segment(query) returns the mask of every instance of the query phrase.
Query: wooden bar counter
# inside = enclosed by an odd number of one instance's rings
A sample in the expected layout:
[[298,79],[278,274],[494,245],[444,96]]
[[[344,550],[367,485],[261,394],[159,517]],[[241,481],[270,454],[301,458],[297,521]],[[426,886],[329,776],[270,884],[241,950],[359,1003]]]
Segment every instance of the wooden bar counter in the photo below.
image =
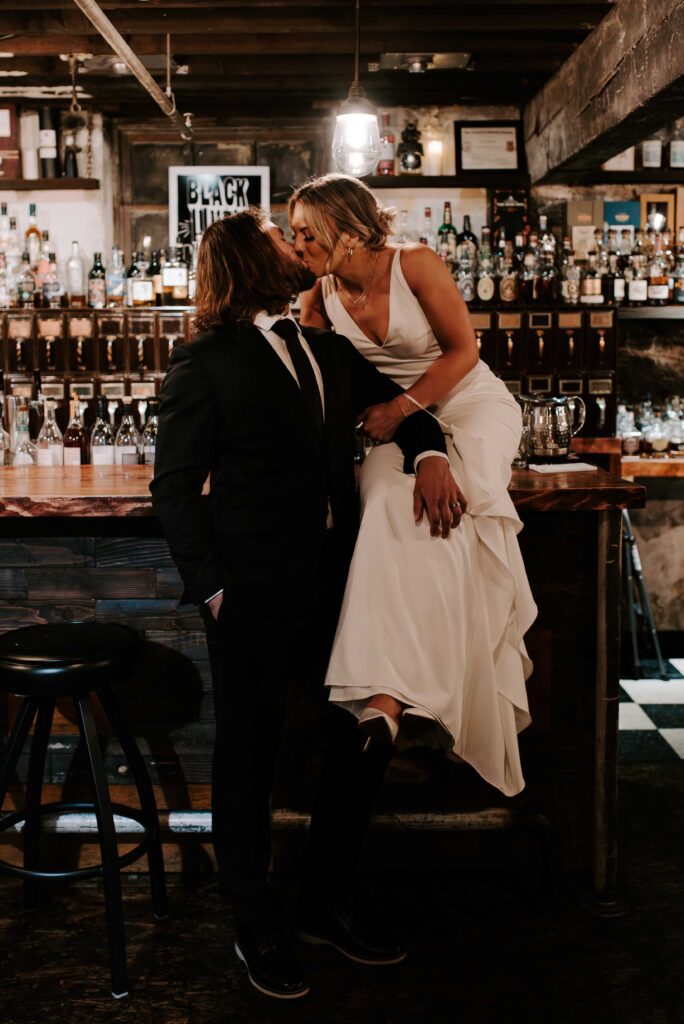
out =
[[[427,833],[449,838],[448,857],[454,862],[477,834],[517,825],[523,832],[533,821],[559,842],[562,864],[591,876],[596,904],[609,913],[618,908],[616,839],[621,509],[644,506],[644,487],[599,471],[544,474],[515,470],[509,490],[524,522],[521,544],[539,615],[526,640],[536,669],[528,684],[533,725],[520,736],[526,789],[510,801],[483,782],[468,766],[453,764],[429,751],[395,757],[383,790],[367,852],[372,864],[394,864],[403,856],[435,863]],[[182,585],[150,507],[148,467],[21,468],[0,469],[0,622],[3,630],[44,622],[90,619],[124,623],[143,631],[149,644],[139,671],[120,695],[124,709],[135,730],[152,773],[164,823],[168,867],[192,871],[208,864],[209,796],[213,713],[208,657],[201,620],[194,607],[177,607]],[[275,797],[276,857],[287,863],[287,848],[301,842],[317,755],[316,734],[296,696]],[[67,707],[55,722],[46,771],[46,800],[64,791],[79,793],[82,785],[73,719]],[[127,767],[119,749],[109,742],[105,762],[120,803],[129,799]],[[93,853],[81,835],[72,858],[84,864]],[[402,842],[382,845],[381,836],[394,828],[402,831]],[[2,709],[1,732],[7,731],[6,709]],[[13,789],[7,807],[18,797]]]

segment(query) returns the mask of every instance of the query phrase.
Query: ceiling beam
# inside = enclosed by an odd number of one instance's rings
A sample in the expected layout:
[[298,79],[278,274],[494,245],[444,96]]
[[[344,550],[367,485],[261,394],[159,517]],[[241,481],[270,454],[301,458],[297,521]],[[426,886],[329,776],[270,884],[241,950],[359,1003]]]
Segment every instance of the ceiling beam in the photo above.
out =
[[623,0],[607,16],[590,37],[570,56],[557,73],[528,104],[524,113],[527,159],[532,181],[562,181],[566,173],[573,170],[596,168],[599,164],[682,114],[684,100],[684,0]]
[[[361,50],[363,60],[375,59],[382,52],[474,52],[483,47],[488,51],[500,51],[524,55],[542,53],[567,55],[585,36],[585,32],[555,33],[549,31],[529,32],[513,37],[504,31],[494,33],[470,32],[443,32],[437,27],[432,31],[401,33],[362,33]],[[307,56],[311,54],[353,54],[354,38],[351,30],[347,35],[340,33],[303,34],[201,35],[186,34],[172,40],[172,50],[176,58],[187,57],[189,62],[192,53],[260,56],[276,54]],[[60,35],[24,36],[15,35],[7,39],[0,31],[0,46],[16,55],[55,55],[74,52],[100,54],[112,51],[99,36],[65,34]],[[125,35],[127,42],[137,54],[161,54],[164,50],[164,40],[158,35]]]
[[[349,9],[350,0],[148,0],[147,9],[243,9],[248,6],[253,9],[329,8],[336,7]],[[530,6],[539,7],[577,7],[575,0],[509,0],[467,0],[460,4],[461,9],[489,7],[497,8]],[[453,7],[455,0],[363,0],[363,11],[375,8],[395,8],[409,7],[420,10],[429,7]],[[49,10],[63,11],[67,0],[2,0],[3,11]],[[139,0],[100,0],[100,7],[105,10],[130,10],[138,6]],[[618,0],[582,0],[581,6],[602,8],[606,11]]]
[[[335,33],[353,33],[354,23],[352,6],[302,9],[295,8],[264,11],[248,9],[238,11],[210,8],[199,11],[186,9],[146,9],[146,5],[137,4],[135,8],[110,11],[108,18],[120,34],[181,34],[210,35],[221,33],[240,35],[262,34]],[[361,33],[414,33],[418,26],[432,26],[436,38],[443,32],[488,32],[497,21],[494,9],[428,6],[418,14],[414,9],[397,8],[391,14],[385,9],[363,9]],[[502,7],[499,20],[505,33],[541,32],[547,29],[555,33],[581,33],[592,29],[605,16],[602,7],[579,5],[546,9],[543,4],[518,10]],[[68,31],[78,35],[96,35],[96,28],[74,5],[60,11],[3,12],[0,30],[2,35],[14,33],[28,36],[61,35]]]

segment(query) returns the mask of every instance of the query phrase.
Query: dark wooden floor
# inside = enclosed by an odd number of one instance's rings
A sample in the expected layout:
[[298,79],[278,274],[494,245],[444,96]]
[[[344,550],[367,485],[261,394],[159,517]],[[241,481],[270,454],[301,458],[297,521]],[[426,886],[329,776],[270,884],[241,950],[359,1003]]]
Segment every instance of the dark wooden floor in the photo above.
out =
[[[100,891],[95,883],[57,890],[44,910],[27,914],[21,908],[18,883],[3,878],[0,917],[0,1018],[4,1024],[123,1022],[134,1024],[191,1024],[299,1022],[334,1024],[458,1022],[476,1024],[522,1021],[539,1024],[678,1024],[684,1019],[684,887],[682,880],[684,762],[624,765],[621,790],[622,865],[631,913],[617,920],[595,920],[580,909],[569,881],[556,899],[534,898],[520,873],[462,871],[430,875],[405,873],[363,877],[362,890],[373,891],[385,916],[407,936],[411,958],[399,968],[365,969],[342,960],[332,951],[303,947],[301,951],[312,978],[312,995],[294,1004],[273,1003],[248,987],[232,952],[232,919],[218,899],[214,880],[171,877],[172,917],[156,926],[151,919],[144,875],[126,882],[126,905],[133,990],[130,999],[116,1004],[109,995]],[[286,901],[292,901],[292,882],[280,879]]]

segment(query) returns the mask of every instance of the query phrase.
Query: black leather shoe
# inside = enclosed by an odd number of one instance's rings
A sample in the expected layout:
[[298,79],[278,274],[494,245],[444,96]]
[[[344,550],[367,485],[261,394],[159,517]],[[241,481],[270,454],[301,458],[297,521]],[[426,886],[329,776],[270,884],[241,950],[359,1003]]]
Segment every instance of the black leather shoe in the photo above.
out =
[[309,994],[309,985],[293,952],[285,931],[277,925],[257,923],[243,923],[237,925],[237,934],[235,948],[238,958],[245,964],[250,982],[258,990],[264,994],[277,999],[297,999]]
[[311,944],[331,946],[346,957],[358,963],[373,966],[390,965],[399,963],[406,959],[407,952],[398,942],[376,934],[366,926],[360,923],[350,911],[330,910],[301,911],[298,920],[297,934],[301,941]]

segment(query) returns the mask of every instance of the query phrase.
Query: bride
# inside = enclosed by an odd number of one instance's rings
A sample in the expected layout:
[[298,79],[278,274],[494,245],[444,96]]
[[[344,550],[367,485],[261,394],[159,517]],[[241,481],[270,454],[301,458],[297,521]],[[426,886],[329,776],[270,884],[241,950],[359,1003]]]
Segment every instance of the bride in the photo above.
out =
[[[289,209],[296,251],[318,278],[315,288],[301,296],[301,324],[335,330],[348,337],[361,353],[406,390],[396,400],[364,410],[363,432],[379,444],[365,460],[361,475],[362,520],[326,680],[331,700],[354,713],[363,732],[404,746],[430,745],[466,762],[506,795],[516,795],[524,786],[516,735],[530,723],[525,683],[532,669],[522,638],[537,615],[516,537],[522,526],[507,491],[521,430],[521,412],[507,388],[480,359],[467,309],[450,274],[436,253],[421,244],[388,245],[394,211],[381,208],[370,189],[356,178],[331,174],[301,185],[292,196]],[[402,452],[390,441],[401,420],[422,407],[433,413],[450,436],[449,458],[454,476],[469,502],[459,525],[446,539],[433,537],[410,513],[411,478],[402,472]]]

